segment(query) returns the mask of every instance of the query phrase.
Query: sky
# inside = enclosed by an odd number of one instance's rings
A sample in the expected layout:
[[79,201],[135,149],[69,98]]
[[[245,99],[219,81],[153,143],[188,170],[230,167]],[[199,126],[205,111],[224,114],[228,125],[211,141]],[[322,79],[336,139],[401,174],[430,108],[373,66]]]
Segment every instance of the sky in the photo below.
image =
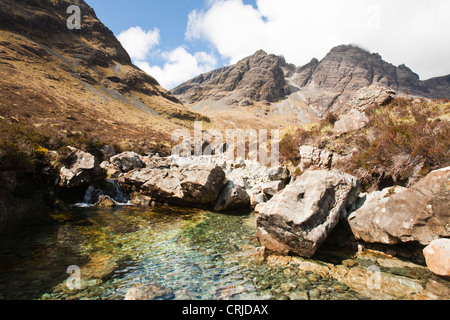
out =
[[98,17],[116,36],[130,55],[134,64],[157,79],[164,88],[170,89],[198,75],[226,65],[233,64],[261,49],[269,53],[284,56],[287,62],[301,67],[313,58],[322,59],[333,47],[343,44],[355,44],[373,53],[379,53],[384,60],[395,65],[405,64],[420,76],[422,80],[450,74],[450,1],[444,0],[264,0],[85,0],[94,9]]

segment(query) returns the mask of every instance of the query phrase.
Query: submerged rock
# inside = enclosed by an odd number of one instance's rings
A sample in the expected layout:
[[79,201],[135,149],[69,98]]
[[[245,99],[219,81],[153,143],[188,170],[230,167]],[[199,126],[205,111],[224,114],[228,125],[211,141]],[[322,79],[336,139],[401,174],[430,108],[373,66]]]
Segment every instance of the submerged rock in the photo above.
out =
[[151,300],[162,299],[166,300],[175,298],[173,292],[162,286],[155,284],[140,284],[142,285],[137,285],[132,288],[128,290],[124,300]]
[[321,245],[339,221],[342,209],[355,201],[359,192],[359,185],[356,178],[338,171],[322,171],[308,171],[275,196],[261,208],[257,220],[257,235],[262,245],[270,250],[286,254],[290,252],[307,257],[311,257]]
[[348,221],[351,229],[356,238],[371,243],[394,244],[408,242],[418,242],[423,245],[429,245],[433,240],[443,237],[450,237],[450,167],[434,171],[411,188],[401,191],[390,196],[381,198],[377,196],[372,197],[364,205],[349,216]]
[[108,196],[106,195],[101,195],[95,205],[97,207],[104,207],[102,208],[114,207],[116,206],[116,202]]

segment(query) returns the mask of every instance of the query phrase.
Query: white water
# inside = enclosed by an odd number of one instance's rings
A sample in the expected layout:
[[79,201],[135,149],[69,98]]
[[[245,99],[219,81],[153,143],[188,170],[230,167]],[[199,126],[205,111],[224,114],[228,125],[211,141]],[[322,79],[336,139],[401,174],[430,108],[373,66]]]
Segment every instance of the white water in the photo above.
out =
[[72,205],[75,207],[84,208],[93,207],[99,196],[104,195],[108,196],[114,201],[116,205],[121,206],[127,206],[132,205],[128,196],[122,189],[116,181],[112,180],[106,180],[105,184],[103,189],[92,185],[88,187],[83,198],[83,202]]

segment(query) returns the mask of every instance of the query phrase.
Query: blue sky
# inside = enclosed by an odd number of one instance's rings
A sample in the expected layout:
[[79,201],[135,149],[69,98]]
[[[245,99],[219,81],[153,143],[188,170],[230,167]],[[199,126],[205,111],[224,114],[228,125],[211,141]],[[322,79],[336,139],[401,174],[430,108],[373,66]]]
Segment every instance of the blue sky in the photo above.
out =
[[314,58],[321,59],[335,46],[342,44],[356,44],[372,52],[377,52],[387,61],[395,65],[406,64],[423,79],[450,74],[450,29],[448,25],[448,14],[450,10],[450,0],[313,0],[154,0],[86,0],[103,23],[110,28],[122,43],[136,65],[153,76],[168,90],[201,73],[236,62],[260,49],[270,53],[284,56],[288,62],[301,66]]
[[[158,27],[160,39],[158,45],[152,48],[145,60],[150,66],[156,66],[163,68],[167,60],[162,57],[161,53],[173,51],[181,46],[193,55],[197,52],[205,52],[212,55],[216,58],[216,64],[208,64],[208,70],[204,69],[200,71],[208,71],[213,68],[218,68],[230,64],[230,58],[223,57],[217,52],[216,48],[207,41],[199,39],[192,41],[186,41],[185,36],[188,23],[188,17],[191,12],[195,10],[199,11],[205,10],[209,7],[210,1],[206,0],[134,0],[130,1],[116,0],[85,0],[95,11],[99,19],[117,36],[130,28],[139,26],[143,31],[153,30]],[[179,80],[175,76],[173,81],[170,80],[162,81],[158,79],[163,85],[169,89],[191,78],[184,77]],[[247,0],[242,3],[256,6],[255,0]],[[146,69],[144,63],[136,62],[141,68]],[[198,75],[191,72],[192,77]]]
[[146,31],[156,27],[160,30],[161,42],[159,47],[162,51],[166,51],[174,49],[182,44],[187,45],[193,49],[208,50],[207,44],[202,43],[185,43],[185,34],[188,21],[188,16],[191,11],[198,9],[205,8],[208,2],[204,0],[133,0],[129,1],[119,0],[87,0],[86,2],[94,9],[99,19],[117,36],[123,31],[133,27],[139,26]]

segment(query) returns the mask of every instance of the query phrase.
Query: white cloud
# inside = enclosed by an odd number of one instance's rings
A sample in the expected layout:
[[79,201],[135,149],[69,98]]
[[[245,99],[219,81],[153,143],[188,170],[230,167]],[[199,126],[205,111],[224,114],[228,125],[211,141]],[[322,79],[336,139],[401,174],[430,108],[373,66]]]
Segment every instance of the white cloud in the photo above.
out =
[[[171,51],[160,52],[157,47],[160,41],[160,31],[157,27],[152,30],[144,31],[141,27],[137,26],[121,32],[117,37],[132,59],[133,63],[152,76],[164,87],[170,89],[196,76],[201,73],[209,71],[213,69],[217,66],[217,60],[215,56],[202,51],[194,54],[189,53],[184,47],[179,47]],[[158,57],[162,59],[165,63],[162,67],[150,64],[148,60],[149,56]]]
[[193,55],[188,52],[184,47],[180,47],[168,52],[163,52],[161,55],[166,62],[162,68],[158,66],[151,66],[147,61],[137,61],[136,65],[149,74],[156,78],[161,85],[166,88],[171,89],[185,81],[186,81],[200,74],[211,70],[215,68],[217,64],[217,60],[214,55],[209,54],[205,52],[198,52]]
[[118,39],[129,54],[132,60],[136,60],[141,61],[145,60],[147,56],[150,52],[153,47],[159,44],[160,38],[160,31],[157,27],[152,30],[144,31],[141,27],[137,26],[138,27],[132,27],[120,33],[117,37]]
[[287,61],[299,65],[307,63],[314,57],[321,59],[332,47],[342,44],[357,44],[371,51],[380,53],[385,60],[396,65],[404,63],[424,79],[450,73],[450,28],[448,28],[448,14],[450,10],[450,0],[431,0],[427,1],[417,0],[347,0],[343,1],[329,0],[257,0],[257,6],[245,5],[242,0],[211,0],[207,10],[192,11],[188,18],[186,40],[205,40],[213,45],[224,58],[228,58],[232,64],[260,49],[276,54],[284,55]]

